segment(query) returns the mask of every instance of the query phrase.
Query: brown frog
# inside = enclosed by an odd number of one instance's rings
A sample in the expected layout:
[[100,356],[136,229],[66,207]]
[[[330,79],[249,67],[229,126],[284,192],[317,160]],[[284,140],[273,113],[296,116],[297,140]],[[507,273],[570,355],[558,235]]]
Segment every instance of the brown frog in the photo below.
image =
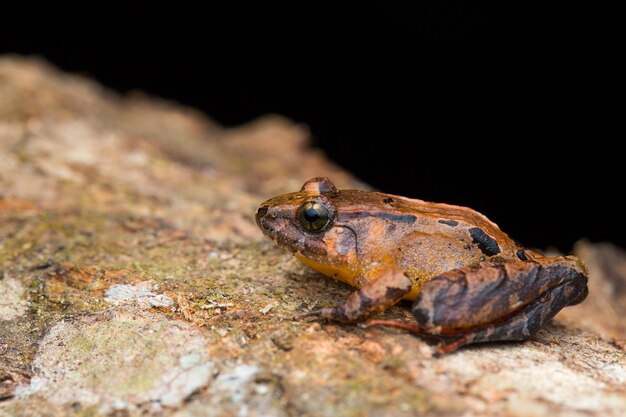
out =
[[428,202],[375,192],[356,190],[338,190],[328,178],[315,178],[306,182],[300,191],[279,196],[264,202],[257,211],[256,220],[263,233],[279,245],[293,253],[303,263],[324,274],[357,288],[342,305],[318,309],[304,314],[344,322],[361,322],[386,309],[403,299],[414,301],[412,308],[417,324],[386,320],[372,320],[363,327],[381,325],[402,328],[421,335],[436,337],[442,341],[438,351],[450,352],[464,345],[481,342],[523,340],[532,336],[563,307],[581,302],[587,295],[587,274],[583,263],[574,256],[547,257],[521,247],[483,215],[469,208]]

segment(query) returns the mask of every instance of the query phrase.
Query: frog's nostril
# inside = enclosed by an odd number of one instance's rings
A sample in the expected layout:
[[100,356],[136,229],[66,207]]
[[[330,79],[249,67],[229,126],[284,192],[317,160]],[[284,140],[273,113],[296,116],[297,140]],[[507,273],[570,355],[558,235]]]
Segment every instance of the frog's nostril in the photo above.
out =
[[269,207],[263,206],[261,207],[259,207],[256,213],[256,218],[259,219],[263,217],[267,214],[268,208]]

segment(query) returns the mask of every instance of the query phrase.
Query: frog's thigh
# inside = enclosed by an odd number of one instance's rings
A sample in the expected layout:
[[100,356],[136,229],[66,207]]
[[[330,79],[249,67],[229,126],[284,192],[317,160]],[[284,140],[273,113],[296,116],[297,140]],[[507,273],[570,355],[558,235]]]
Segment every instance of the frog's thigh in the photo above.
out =
[[401,299],[411,290],[413,282],[402,270],[394,268],[389,268],[377,277],[366,284],[361,288],[353,292],[346,300],[343,305],[324,308],[306,314],[346,322],[356,322],[364,320],[374,314],[385,310],[395,304]]
[[[454,349],[461,346],[476,343],[494,341],[518,341],[527,339],[539,331],[547,321],[551,319],[563,308],[570,304],[570,294],[577,291],[580,293],[579,281],[572,281],[559,286],[545,293],[516,314],[510,316],[501,321],[471,329],[460,338],[451,344]],[[441,346],[443,351],[449,350],[445,344]],[[584,286],[582,291],[586,296],[586,286]]]
[[514,327],[519,330],[507,336],[501,331],[490,336],[484,335],[482,340],[512,340],[508,337],[527,338],[564,307],[581,301],[587,294],[587,280],[582,267],[575,258],[541,258],[535,261],[523,261],[500,264],[492,263],[484,263],[447,272],[433,279],[427,283],[413,305],[412,311],[417,321],[429,334],[455,334],[472,332],[490,326],[493,330],[496,326],[501,328]]

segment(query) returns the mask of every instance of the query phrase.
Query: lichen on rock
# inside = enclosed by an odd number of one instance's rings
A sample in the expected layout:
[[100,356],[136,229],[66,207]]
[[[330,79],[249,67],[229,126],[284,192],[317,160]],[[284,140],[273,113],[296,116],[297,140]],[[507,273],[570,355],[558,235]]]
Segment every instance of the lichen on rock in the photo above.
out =
[[0,279],[0,321],[8,321],[25,314],[28,308],[28,302],[24,298],[24,289],[20,281],[10,277],[5,276]]

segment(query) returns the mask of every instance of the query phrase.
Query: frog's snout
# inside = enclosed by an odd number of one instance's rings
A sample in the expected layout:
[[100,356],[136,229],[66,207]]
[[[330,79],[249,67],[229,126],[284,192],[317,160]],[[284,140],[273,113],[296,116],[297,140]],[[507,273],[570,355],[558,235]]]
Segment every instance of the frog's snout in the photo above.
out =
[[268,206],[261,205],[257,210],[255,215],[255,219],[258,226],[262,231],[266,231],[267,227],[265,219],[269,209]]
[[276,226],[275,221],[278,217],[277,213],[275,209],[271,209],[270,206],[265,205],[261,205],[257,210],[255,215],[255,219],[258,226],[264,233],[271,238],[274,238],[276,231]]

